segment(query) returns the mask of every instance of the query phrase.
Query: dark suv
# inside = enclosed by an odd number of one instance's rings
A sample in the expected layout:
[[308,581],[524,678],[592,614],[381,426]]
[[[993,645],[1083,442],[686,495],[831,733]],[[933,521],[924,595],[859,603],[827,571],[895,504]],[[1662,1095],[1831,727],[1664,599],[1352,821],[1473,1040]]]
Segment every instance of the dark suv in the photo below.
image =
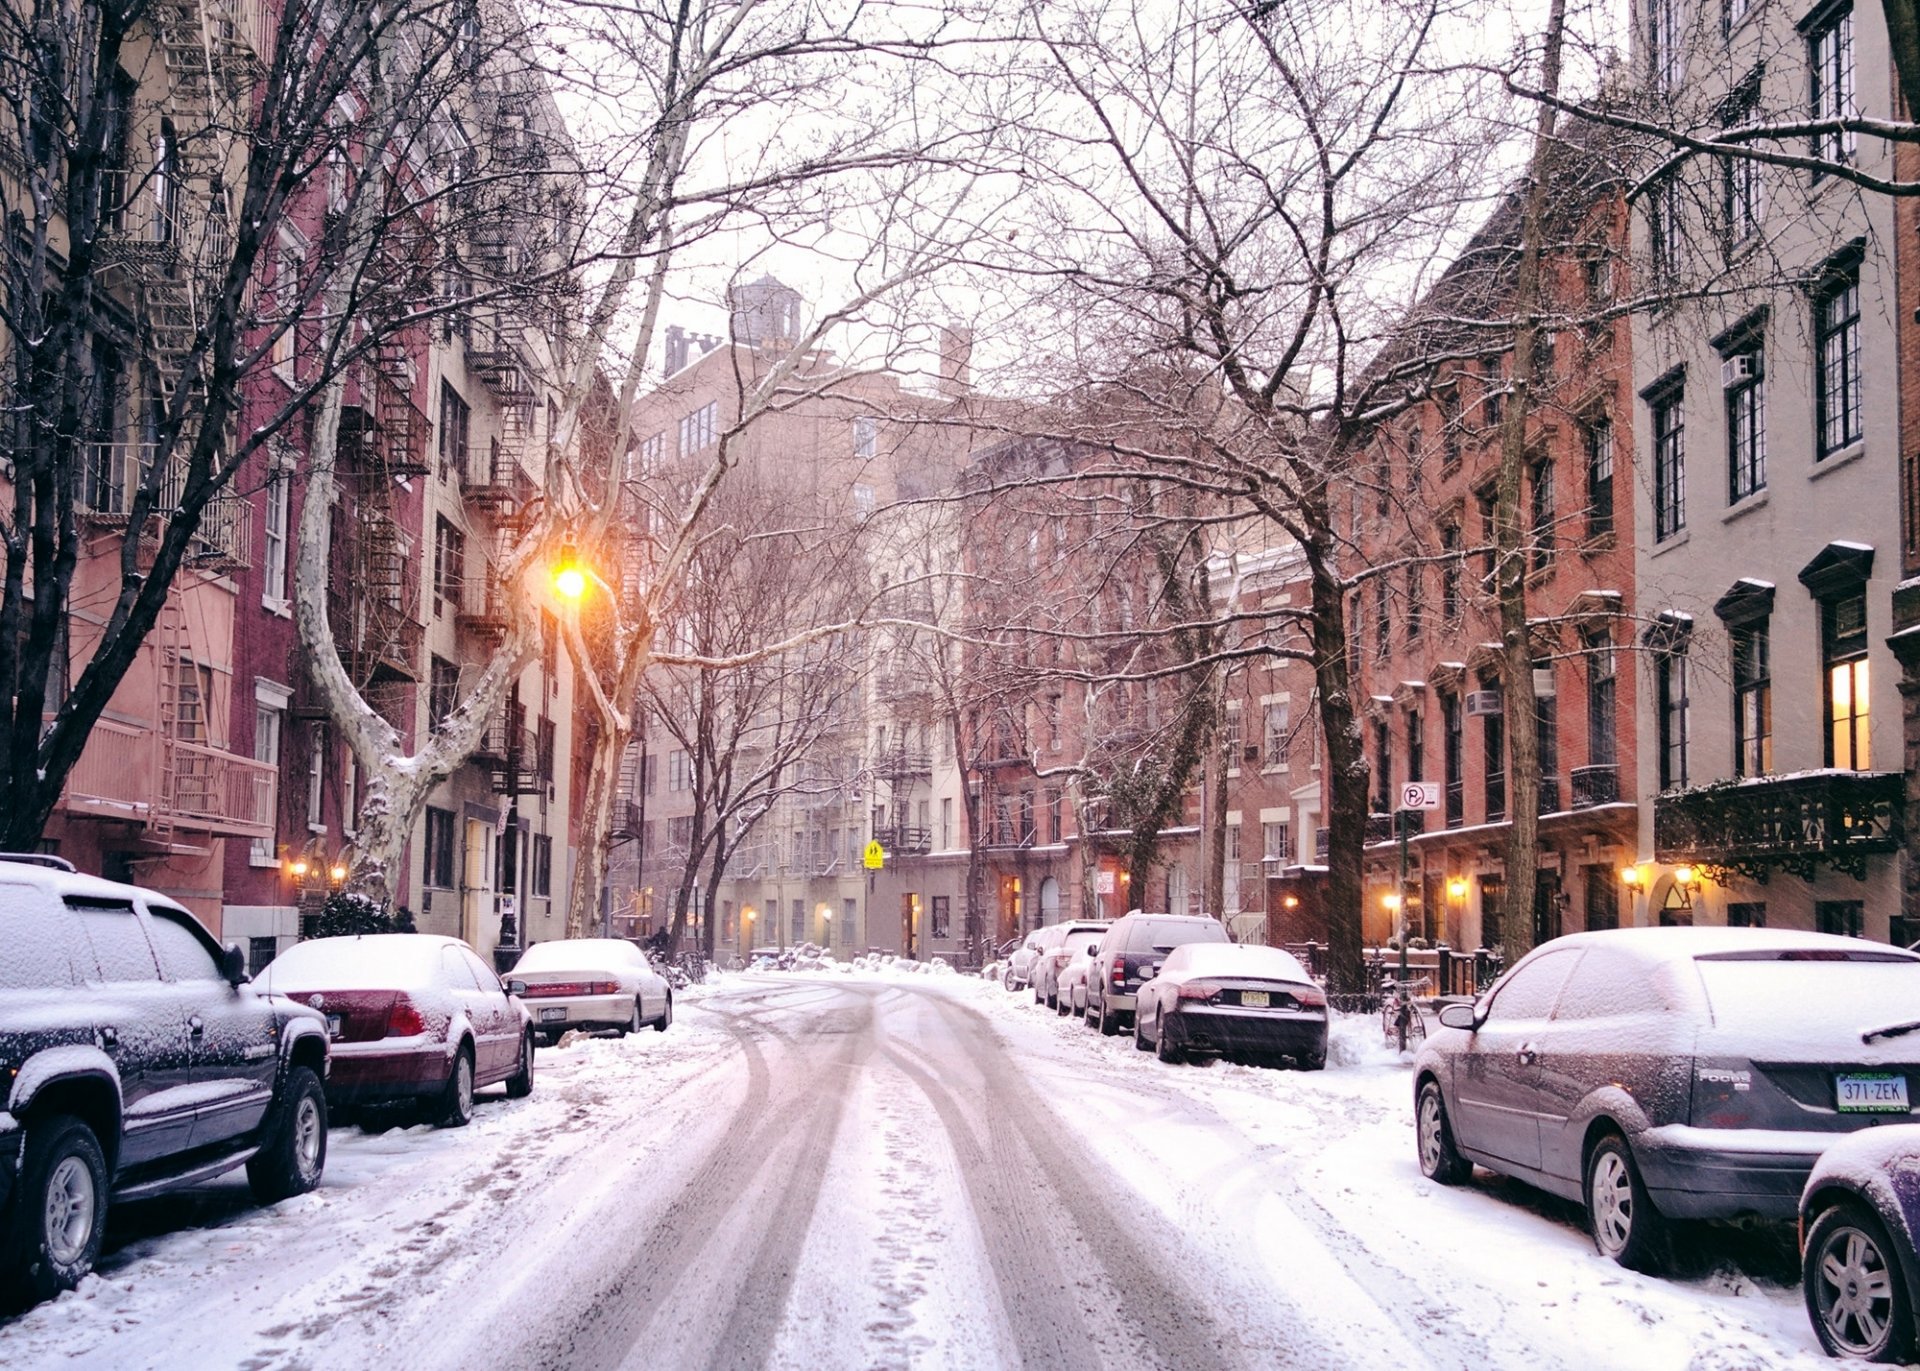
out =
[[320,1180],[326,1155],[327,1117],[322,1082],[328,1059],[326,1022],[319,1012],[255,993],[246,982],[239,948],[220,949],[189,911],[151,891],[80,875],[58,858],[0,856],[0,1287],[40,1300],[77,1284],[99,1254],[109,1198],[121,1201],[196,1182],[244,1164],[255,1196],[266,1203],[313,1189]]
[[1205,916],[1180,916],[1134,910],[1125,915],[1100,937],[1088,975],[1086,1022],[1110,1037],[1131,1022],[1139,984],[1156,973],[1162,960],[1177,947],[1198,942],[1226,943],[1230,939],[1223,923]]

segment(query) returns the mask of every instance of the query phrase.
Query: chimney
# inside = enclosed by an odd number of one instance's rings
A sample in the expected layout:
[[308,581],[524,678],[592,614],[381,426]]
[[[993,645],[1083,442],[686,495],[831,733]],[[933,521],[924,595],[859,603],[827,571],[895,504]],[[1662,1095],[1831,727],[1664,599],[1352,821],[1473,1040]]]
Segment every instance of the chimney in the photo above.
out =
[[959,324],[940,328],[940,349],[937,391],[942,395],[951,398],[959,398],[970,391],[970,362],[973,343],[973,329]]
[[675,324],[666,329],[663,365],[663,375],[671,376],[684,367],[688,359],[688,339],[682,326]]

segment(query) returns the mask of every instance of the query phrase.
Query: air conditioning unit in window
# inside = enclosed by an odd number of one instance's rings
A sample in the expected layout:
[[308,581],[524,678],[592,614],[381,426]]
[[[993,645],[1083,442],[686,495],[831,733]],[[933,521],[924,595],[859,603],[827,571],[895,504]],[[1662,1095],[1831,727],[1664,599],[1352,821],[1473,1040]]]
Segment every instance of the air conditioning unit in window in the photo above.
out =
[[1723,388],[1733,388],[1758,379],[1761,373],[1760,357],[1755,353],[1741,353],[1724,358],[1722,364],[1722,378]]
[[1465,711],[1468,716],[1500,716],[1503,712],[1503,705],[1501,693],[1497,691],[1473,691],[1465,694]]

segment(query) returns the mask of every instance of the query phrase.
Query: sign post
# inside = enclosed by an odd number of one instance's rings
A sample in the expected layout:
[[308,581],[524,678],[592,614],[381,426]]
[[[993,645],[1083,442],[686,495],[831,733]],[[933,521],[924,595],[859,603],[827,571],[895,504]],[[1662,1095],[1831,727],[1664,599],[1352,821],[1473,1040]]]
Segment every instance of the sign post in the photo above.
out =
[[1403,816],[1408,812],[1437,810],[1440,806],[1440,784],[1431,782],[1410,781],[1403,784],[1400,794],[1399,812],[1395,817],[1398,832],[1399,866],[1398,871],[1399,959],[1399,980],[1404,983],[1409,979],[1407,903],[1408,845],[1408,824]]

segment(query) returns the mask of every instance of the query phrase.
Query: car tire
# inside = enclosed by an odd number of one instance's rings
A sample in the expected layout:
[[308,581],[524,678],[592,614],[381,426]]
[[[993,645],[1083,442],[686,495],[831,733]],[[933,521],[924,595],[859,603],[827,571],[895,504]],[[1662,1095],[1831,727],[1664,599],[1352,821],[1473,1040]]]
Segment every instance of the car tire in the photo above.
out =
[[1010,965],[1003,972],[1003,988],[1010,992],[1016,989],[1014,974]]
[[90,1127],[71,1115],[52,1115],[28,1124],[11,1216],[0,1255],[0,1265],[12,1273],[9,1282],[33,1301],[45,1300],[74,1287],[90,1271],[103,1243],[110,1183],[102,1150]]
[[456,1054],[447,1081],[438,1099],[435,1111],[435,1121],[438,1126],[447,1128],[462,1127],[471,1121],[474,1110],[474,1063],[472,1050],[464,1044]]
[[1117,1013],[1110,1014],[1107,1005],[1107,1001],[1103,998],[1097,1022],[1097,1028],[1102,1036],[1109,1037],[1117,1035],[1120,1030]]
[[1170,1065],[1184,1064],[1187,1060],[1187,1054],[1172,1043],[1171,1036],[1162,1023],[1155,1044],[1156,1057],[1160,1062]]
[[532,1093],[534,1081],[534,1047],[532,1035],[529,1031],[523,1036],[520,1050],[521,1054],[515,1073],[505,1081],[505,1090],[507,1097],[515,1099],[525,1098]]
[[[1420,1087],[1416,1103],[1416,1144],[1421,1171],[1428,1179],[1445,1186],[1460,1185],[1471,1177],[1472,1165],[1457,1149],[1441,1090],[1437,1082],[1429,1079]],[[1324,1053],[1303,1063],[1309,1069],[1318,1069],[1324,1065]]]
[[1298,1068],[1307,1071],[1319,1071],[1324,1069],[1326,1064],[1326,1051],[1320,1051],[1312,1053],[1304,1054],[1297,1059]]
[[654,1022],[653,1026],[656,1031],[663,1033],[667,1031],[671,1025],[673,1016],[673,1003],[671,992],[668,993],[665,1006],[659,1018]]
[[1595,1145],[1586,1164],[1583,1191],[1588,1222],[1598,1251],[1626,1268],[1655,1274],[1665,1265],[1666,1223],[1651,1201],[1626,1141],[1618,1135],[1607,1135]]
[[271,1204],[315,1189],[323,1175],[327,1151],[329,1119],[324,1091],[317,1075],[307,1066],[294,1066],[288,1073],[281,1100],[262,1147],[245,1165],[251,1192],[259,1204]]
[[1133,1032],[1134,1045],[1138,1051],[1150,1051],[1154,1049],[1154,1044],[1148,1042],[1143,1035],[1141,1019],[1141,1014],[1136,1010]]
[[619,1029],[619,1035],[622,1039],[630,1033],[638,1033],[645,1025],[642,1018],[642,1002],[636,997],[629,1021]]
[[1877,1362],[1908,1362],[1915,1341],[1913,1315],[1901,1261],[1886,1229],[1869,1207],[1854,1199],[1844,1199],[1824,1208],[1809,1227],[1803,1256],[1802,1285],[1807,1312],[1820,1343],[1829,1356]]
[[1056,995],[1053,1005],[1054,1011],[1058,1017],[1067,1017],[1071,1012],[1071,1003],[1070,996],[1066,997]]

